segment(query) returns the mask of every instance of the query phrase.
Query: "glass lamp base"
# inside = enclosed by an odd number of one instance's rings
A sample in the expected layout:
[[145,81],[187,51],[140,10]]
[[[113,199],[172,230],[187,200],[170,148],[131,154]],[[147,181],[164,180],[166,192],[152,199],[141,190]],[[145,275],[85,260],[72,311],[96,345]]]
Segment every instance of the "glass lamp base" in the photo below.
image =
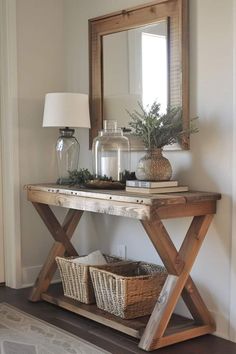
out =
[[69,171],[73,171],[78,169],[79,158],[80,146],[78,140],[73,136],[74,132],[74,129],[65,128],[60,130],[60,135],[57,141],[56,146],[57,159],[59,176],[57,183],[60,184],[68,184],[70,180]]

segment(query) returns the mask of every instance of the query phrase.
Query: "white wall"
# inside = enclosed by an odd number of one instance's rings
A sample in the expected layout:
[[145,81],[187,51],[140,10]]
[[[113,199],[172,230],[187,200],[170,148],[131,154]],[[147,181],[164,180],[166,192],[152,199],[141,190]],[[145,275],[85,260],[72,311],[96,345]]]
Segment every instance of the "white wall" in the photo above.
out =
[[[232,232],[231,255],[231,274],[230,295],[230,339],[236,343],[236,304],[235,300],[236,296],[236,217],[235,219],[236,211],[236,123],[234,118],[233,127],[233,147],[232,170],[232,178],[233,182],[232,195]],[[234,39],[233,46],[233,69],[234,67],[233,76],[234,83],[233,88],[233,115],[235,118],[236,114],[236,74],[235,76],[236,70],[236,25],[235,21],[236,17],[236,0],[233,1],[234,9],[233,7],[234,21],[233,32],[234,36],[233,41]]]
[[21,196],[22,252],[23,274],[23,280],[24,284],[31,282],[35,273],[35,267],[42,264],[52,242],[51,237],[31,204],[26,201],[26,193],[22,187],[28,183],[56,181],[56,170],[54,150],[54,144],[58,135],[58,130],[51,128],[42,128],[42,120],[44,97],[47,92],[65,91],[65,53],[64,0],[19,0],[17,4],[17,21],[18,87],[19,98],[18,105],[19,110],[20,166]]
[[[198,190],[221,192],[223,197],[218,206],[218,211],[194,268],[192,274],[217,322],[217,333],[228,338],[229,300],[230,278],[231,210],[231,190],[232,178],[231,174],[232,132],[232,89],[233,59],[232,46],[233,40],[232,1],[223,2],[211,0],[190,0],[190,67],[191,116],[199,116],[200,133],[192,137],[190,152],[179,151],[166,153],[172,162],[175,176],[183,183]],[[70,0],[67,4],[66,11],[67,55],[67,90],[76,90],[88,93],[88,19],[117,10],[145,2],[136,0],[116,1],[105,0],[95,1]],[[90,220],[91,229],[89,233],[93,235],[91,247],[98,247],[108,251],[114,249],[116,244],[127,244],[128,257],[156,261],[156,255],[151,244],[138,221],[98,215],[91,215]],[[166,222],[167,229],[173,234],[174,242],[179,245],[190,219]],[[91,167],[91,154],[88,162],[88,135],[80,134],[83,149],[81,162],[84,167]],[[81,245],[84,251],[90,251],[89,245]],[[81,226],[80,231],[84,238],[86,233]],[[134,155],[134,164],[138,157]],[[178,311],[183,311],[181,304]],[[95,229],[99,231],[95,237]]]
[[[1,205],[0,222],[0,283],[2,283],[5,281],[5,277],[4,260],[4,252],[3,227],[3,223],[2,206],[2,202],[3,198],[2,191],[2,179],[0,176],[0,201]],[[0,162],[0,167],[1,177],[2,175],[2,165]]]
[[[232,110],[233,88],[232,84],[233,70],[232,38],[233,32],[232,16],[233,0],[225,2],[210,0],[190,0],[190,22],[191,44],[190,58],[191,116],[199,115],[200,133],[192,137],[190,152],[179,151],[166,153],[172,162],[175,175],[182,183],[199,190],[221,192],[223,196],[216,215],[193,271],[193,275],[210,309],[216,318],[218,326],[218,334],[228,338],[230,271],[231,217]],[[88,75],[88,19],[113,11],[149,1],[139,0],[86,0],[22,0],[17,2],[19,97],[20,145],[20,172],[21,184],[54,181],[56,177],[55,160],[52,144],[57,136],[57,129],[41,128],[44,96],[46,92],[66,90],[87,93],[89,84]],[[117,244],[126,244],[129,257],[157,262],[156,253],[138,221],[92,214],[86,214],[79,225],[74,242],[82,253],[98,248],[112,252]],[[43,262],[48,252],[51,241],[49,234],[31,205],[26,200],[25,192],[22,191],[21,201],[22,242],[24,274],[24,283],[31,282],[34,272]],[[91,153],[88,149],[88,130],[80,130],[79,135],[81,146],[80,166],[91,168]],[[167,229],[172,232],[175,243],[179,245],[190,219],[166,222]],[[133,164],[135,164],[138,156],[134,155]],[[179,311],[183,311],[180,304]]]

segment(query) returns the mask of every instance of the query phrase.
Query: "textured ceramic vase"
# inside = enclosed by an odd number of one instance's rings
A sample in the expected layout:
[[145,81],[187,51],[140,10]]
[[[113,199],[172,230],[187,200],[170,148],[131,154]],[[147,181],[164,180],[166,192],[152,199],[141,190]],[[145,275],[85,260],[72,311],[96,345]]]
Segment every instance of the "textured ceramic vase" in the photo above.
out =
[[162,150],[161,148],[157,148],[147,152],[139,161],[137,167],[135,174],[137,179],[140,180],[157,181],[161,181],[170,180],[170,179],[172,175],[172,169],[169,160],[162,155]]

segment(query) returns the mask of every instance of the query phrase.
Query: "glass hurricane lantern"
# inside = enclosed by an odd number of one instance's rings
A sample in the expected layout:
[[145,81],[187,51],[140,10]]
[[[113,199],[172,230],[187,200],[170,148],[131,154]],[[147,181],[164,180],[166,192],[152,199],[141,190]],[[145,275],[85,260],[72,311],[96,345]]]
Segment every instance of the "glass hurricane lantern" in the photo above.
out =
[[111,120],[104,120],[104,129],[100,131],[98,136],[93,141],[93,145],[92,149],[93,153],[93,172],[97,179],[105,176],[112,179],[113,181],[117,181],[121,182],[126,171],[130,171],[130,148],[129,139],[123,135],[123,130],[117,127],[117,121]]

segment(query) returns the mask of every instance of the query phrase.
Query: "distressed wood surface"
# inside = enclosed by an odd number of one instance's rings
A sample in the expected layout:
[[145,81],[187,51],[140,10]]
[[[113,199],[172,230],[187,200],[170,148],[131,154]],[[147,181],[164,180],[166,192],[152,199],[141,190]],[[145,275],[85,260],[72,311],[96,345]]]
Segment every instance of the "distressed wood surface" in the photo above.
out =
[[179,275],[184,267],[184,261],[180,258],[178,253],[170,237],[161,221],[157,215],[156,218],[151,221],[142,221],[142,224],[154,247],[157,251],[160,257],[168,272],[169,273],[175,275]]
[[61,186],[53,184],[43,184],[41,185],[28,185],[25,187],[27,191],[28,199],[32,202],[40,203],[76,209],[121,216],[130,217],[142,220],[151,220],[155,215],[156,211],[160,218],[164,219],[187,216],[211,214],[215,213],[216,209],[216,200],[220,198],[220,194],[215,193],[201,192],[174,193],[170,194],[153,194],[148,196],[140,194],[128,193],[124,191],[99,190],[83,189],[75,187]]
[[208,325],[203,325],[199,326],[193,325],[189,327],[191,328],[183,328],[179,330],[178,329],[173,332],[175,333],[164,335],[155,345],[155,349],[157,349],[178,343],[184,341],[198,337],[206,334],[213,333],[215,330],[212,326]]
[[45,203],[50,205],[81,210],[99,213],[113,215],[128,217],[139,219],[151,219],[151,210],[150,206],[140,203],[125,203],[121,201],[111,200],[97,199],[89,197],[83,196],[66,195],[48,192],[38,191],[28,191],[28,199],[32,202],[41,203]]
[[[47,292],[42,294],[42,299],[48,302],[59,306],[70,311],[92,320],[113,328],[124,333],[136,338],[140,338],[146,326],[150,316],[146,316],[128,320],[120,318],[109,313],[101,310],[97,308],[95,304],[86,305],[79,302],[75,300],[69,298],[63,295],[61,284],[54,284]],[[184,318],[177,315],[173,315],[169,324],[168,325],[167,333],[172,334],[174,332],[193,327],[193,320]]]
[[[60,242],[56,241],[53,245],[43,266],[37,278],[29,296],[29,300],[33,302],[41,301],[41,294],[47,290],[51,282],[52,278],[55,273],[57,266],[55,260],[57,256],[61,257],[64,256],[66,249],[64,245],[64,242]],[[70,209],[68,212],[61,227],[62,236],[67,238],[69,240],[71,239],[76,228],[80,220],[83,213],[82,211],[74,210]],[[68,255],[78,255],[78,253],[72,248],[67,251]],[[52,231],[52,232],[54,236],[54,231]],[[73,251],[70,253],[71,249]],[[35,209],[38,211],[38,208]]]
[[183,216],[184,215],[186,216],[184,217],[193,216],[199,216],[209,214],[215,214],[216,212],[216,204],[214,200],[209,200],[211,201],[205,200],[201,201],[193,202],[192,203],[191,200],[186,203],[184,205],[180,205],[176,209],[176,205],[168,205],[161,207],[156,210],[155,208],[155,210],[160,219],[178,218]]
[[71,255],[72,256],[76,256],[77,252],[67,236],[65,229],[62,227],[58,221],[50,208],[47,204],[33,203],[34,206],[44,223],[47,227],[49,231],[52,235],[55,241],[56,241],[63,244],[67,253]]
[[212,327],[210,328],[215,328],[215,322],[211,315],[198,290],[196,286],[191,277],[190,275],[188,279],[189,280],[187,280],[181,295],[194,320],[196,324],[208,324]]
[[[166,336],[164,342],[162,340],[171,316],[184,288],[188,291],[185,292],[189,294],[189,285],[195,287],[194,283],[189,277],[190,272],[202,244],[213,217],[213,215],[205,215],[194,217],[178,253],[175,248],[165,228],[161,221],[157,219],[154,223],[148,223],[143,220],[143,225],[168,271],[178,275],[178,277],[169,276],[162,291],[166,291],[165,296],[165,301],[161,301],[160,297],[151,315],[139,344],[140,348],[148,351],[156,349],[160,347],[165,343],[169,344],[174,343],[173,334],[168,343],[168,336]],[[202,333],[203,324],[209,331],[208,333],[215,331],[215,325],[214,321],[198,293],[195,293],[195,296],[191,297],[185,294],[186,306],[190,306],[190,310],[195,317],[203,323],[197,327],[194,330],[195,335]],[[180,270],[177,262],[176,264],[176,259],[182,262],[183,267]],[[179,333],[175,338],[181,338]],[[199,332],[196,331],[199,326]],[[165,257],[167,253],[169,256]]]
[[[213,319],[190,276],[190,272],[201,246],[216,210],[216,201],[221,198],[218,193],[198,192],[191,192],[160,195],[144,195],[129,193],[122,191],[98,190],[91,190],[51,184],[26,186],[28,200],[30,200],[39,214],[42,220],[51,233],[55,241],[52,247],[33,288],[29,300],[34,301],[45,300],[98,322],[140,339],[139,347],[148,351],[195,337],[215,330],[215,323]],[[91,308],[86,305],[78,305],[73,301],[61,295],[46,293],[56,269],[55,256],[76,255],[77,253],[70,241],[83,212],[87,211],[135,218],[140,220],[155,249],[161,258],[169,274],[156,305],[150,317],[135,320],[129,323],[99,310],[95,307]],[[162,219],[185,217],[186,216],[193,216],[192,222],[185,236],[179,251],[177,251],[170,236],[162,223]],[[177,302],[181,295],[194,319],[183,325],[169,326]],[[49,205],[70,208],[61,226],[49,206]]]

